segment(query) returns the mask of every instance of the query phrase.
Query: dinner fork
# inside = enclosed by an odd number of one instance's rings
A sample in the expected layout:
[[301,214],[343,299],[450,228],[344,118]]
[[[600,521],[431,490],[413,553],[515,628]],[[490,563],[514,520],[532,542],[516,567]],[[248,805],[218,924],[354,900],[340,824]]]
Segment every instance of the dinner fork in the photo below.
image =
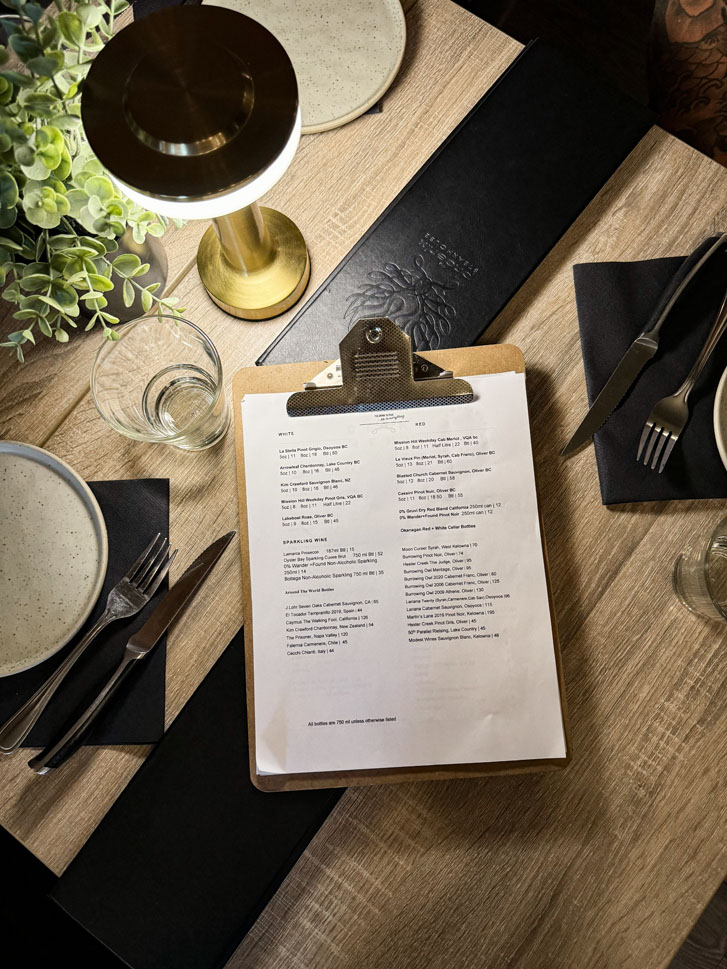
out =
[[171,564],[168,539],[164,538],[159,542],[161,535],[159,532],[126,573],[110,591],[103,614],[49,678],[0,729],[0,754],[11,754],[15,752],[33,727],[61,683],[75,663],[89,645],[106,626],[119,619],[131,617],[140,611],[152,597],[165,577]]
[[676,392],[659,400],[654,406],[645,424],[640,440],[637,453],[637,462],[644,453],[643,463],[648,466],[651,458],[651,468],[655,469],[660,458],[658,473],[662,472],[689,418],[688,397],[716,346],[727,328],[727,293],[726,291],[712,327],[699,355],[685,380]]

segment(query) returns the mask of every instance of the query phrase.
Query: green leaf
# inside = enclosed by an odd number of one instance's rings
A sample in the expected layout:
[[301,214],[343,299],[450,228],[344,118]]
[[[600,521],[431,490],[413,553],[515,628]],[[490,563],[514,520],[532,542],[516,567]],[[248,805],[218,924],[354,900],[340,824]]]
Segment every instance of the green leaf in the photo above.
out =
[[106,202],[113,198],[115,194],[114,186],[110,179],[102,175],[92,175],[85,183],[84,188],[87,193],[94,198]]
[[42,317],[38,319],[38,325],[40,330],[44,336],[48,337],[52,337],[52,331],[50,326],[47,321]]
[[0,246],[1,246],[11,252],[20,252],[23,246],[16,241],[6,236],[0,236]]
[[33,344],[35,344],[35,339],[31,329],[25,329],[23,332],[24,337]]
[[43,51],[37,41],[22,33],[15,33],[9,39],[9,45],[22,61],[27,63],[27,60],[42,55]]
[[69,307],[64,306],[58,301],[52,297],[41,294],[40,293],[37,298],[42,301],[50,307],[59,311],[60,312],[70,316],[78,315],[79,310],[77,305]]
[[71,114],[58,114],[53,117],[54,124],[60,129],[64,131],[71,131],[79,128],[81,124],[81,118]]
[[24,5],[23,10],[24,15],[31,19],[33,23],[38,23],[42,17],[44,12],[43,8],[38,4],[30,2]]
[[41,26],[40,34],[41,44],[45,50],[46,49],[54,45],[58,37],[58,26],[56,20],[49,16]]
[[14,205],[10,207],[0,207],[0,229],[6,229],[12,227],[15,223],[17,219],[17,209]]
[[62,69],[64,62],[64,55],[59,51],[49,51],[45,54],[40,56],[30,58],[26,63],[28,69],[37,74],[44,77],[50,77]]
[[123,299],[124,305],[128,308],[133,305],[135,297],[134,289],[132,283],[127,279],[125,279],[123,285]]
[[141,300],[142,308],[145,313],[149,312],[153,304],[153,298],[151,294],[148,290],[145,289],[141,291]]
[[21,288],[27,292],[31,292],[47,288],[50,284],[50,278],[48,275],[40,274],[31,274],[21,278],[20,283]]
[[56,17],[61,36],[73,47],[79,47],[82,45],[85,35],[83,23],[78,15],[69,11],[63,11]]
[[102,16],[102,11],[99,6],[92,4],[79,4],[76,9],[78,16],[87,30],[93,29],[101,22]]
[[51,307],[46,303],[41,295],[32,295],[23,298],[20,304],[20,308],[24,310],[31,310],[39,316],[45,317],[51,315]]
[[107,292],[113,290],[114,286],[113,282],[106,277],[95,273],[89,274],[89,279],[95,290],[102,292]]
[[16,206],[19,196],[17,183],[11,173],[3,170],[0,174],[0,205],[5,206]]
[[64,343],[68,342],[69,338],[68,333],[59,327],[54,331],[55,339],[60,343]]
[[54,280],[51,285],[51,289],[52,297],[56,300],[58,304],[65,309],[70,310],[78,304],[78,294],[71,286],[65,285],[58,280]]
[[125,276],[133,276],[138,268],[142,265],[141,260],[138,256],[132,253],[124,253],[115,257],[112,263],[113,270],[119,274]]
[[97,255],[104,257],[108,251],[114,251],[117,246],[110,247],[109,240],[102,240],[92,237],[85,236],[80,238],[79,241],[85,246],[95,251]]
[[143,263],[134,271],[133,276],[136,277],[142,276],[149,272],[150,268],[150,263]]
[[16,86],[20,88],[26,87],[30,88],[35,86],[35,80],[29,75],[10,70],[5,70],[0,72],[0,76]]

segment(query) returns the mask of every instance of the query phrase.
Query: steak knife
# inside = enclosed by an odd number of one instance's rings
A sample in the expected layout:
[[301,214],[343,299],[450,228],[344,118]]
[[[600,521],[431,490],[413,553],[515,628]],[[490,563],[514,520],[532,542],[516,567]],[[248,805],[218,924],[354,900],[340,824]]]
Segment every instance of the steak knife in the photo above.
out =
[[614,370],[570,440],[560,452],[562,456],[567,456],[591,439],[593,435],[608,418],[626,394],[647,362],[654,357],[658,347],[660,329],[679,298],[703,266],[727,241],[727,232],[716,240],[708,239],[686,258],[663,293],[645,329],[638,335]]
[[195,595],[236,533],[231,531],[214,542],[191,564],[165,596],[141,628],[131,636],[126,646],[122,660],[101,691],[78,719],[57,742],[37,755],[28,762],[28,766],[40,774],[45,774],[61,765],[78,749],[97,716],[137,662],[147,656],[164,633]]

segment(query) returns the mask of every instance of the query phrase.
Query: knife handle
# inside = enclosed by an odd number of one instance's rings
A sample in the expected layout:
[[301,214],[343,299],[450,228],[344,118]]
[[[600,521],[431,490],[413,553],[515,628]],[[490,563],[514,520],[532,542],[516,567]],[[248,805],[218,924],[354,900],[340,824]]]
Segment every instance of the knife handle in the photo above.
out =
[[681,264],[663,292],[646,327],[642,333],[642,337],[655,339],[674,305],[692,280],[711,257],[715,253],[727,242],[727,232],[717,238],[711,237],[700,244]]
[[142,654],[130,654],[128,652],[98,695],[75,722],[56,743],[48,747],[29,761],[28,766],[39,774],[45,774],[61,765],[72,756],[81,745],[96,718],[110,698],[116,691],[126,677],[133,664]]

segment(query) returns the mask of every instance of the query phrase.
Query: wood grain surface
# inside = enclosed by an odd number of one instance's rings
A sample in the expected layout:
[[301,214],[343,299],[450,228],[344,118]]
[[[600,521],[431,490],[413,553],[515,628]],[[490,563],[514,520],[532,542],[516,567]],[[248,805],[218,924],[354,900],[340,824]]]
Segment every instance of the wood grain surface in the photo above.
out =
[[[482,967],[489,969],[653,969],[666,966],[727,871],[725,758],[727,753],[725,630],[686,613],[670,594],[670,566],[685,542],[724,513],[724,502],[692,501],[602,507],[592,448],[564,462],[557,453],[586,406],[572,282],[574,262],[684,254],[727,213],[727,172],[658,129],[652,129],[488,330],[486,340],[515,343],[525,352],[535,457],[562,649],[575,760],[565,771],[548,774],[353,789],[348,791],[228,964],[235,969]],[[313,267],[310,293],[519,51],[519,45],[447,0],[418,0],[408,12],[408,46],[402,71],[384,101],[384,112],[303,140],[292,168],[265,201],[296,219],[310,245]],[[237,527],[233,436],[216,449],[196,455],[125,441],[105,426],[86,394],[89,360],[99,336],[93,333],[55,351],[28,354],[26,368],[1,363],[3,435],[43,443],[89,479],[162,475],[171,480],[172,543],[181,545],[180,570],[209,537]],[[147,748],[83,749],[57,776],[39,777],[29,772],[22,755],[0,762],[0,822],[58,873],[69,863],[146,755]],[[239,555],[228,554],[168,641],[167,720],[176,715],[241,623]],[[206,297],[193,267],[195,244],[204,226],[195,223],[167,242],[178,273],[176,289],[189,316],[211,335],[221,353],[228,386],[236,369],[250,364],[289,319],[250,325],[223,315]]]

